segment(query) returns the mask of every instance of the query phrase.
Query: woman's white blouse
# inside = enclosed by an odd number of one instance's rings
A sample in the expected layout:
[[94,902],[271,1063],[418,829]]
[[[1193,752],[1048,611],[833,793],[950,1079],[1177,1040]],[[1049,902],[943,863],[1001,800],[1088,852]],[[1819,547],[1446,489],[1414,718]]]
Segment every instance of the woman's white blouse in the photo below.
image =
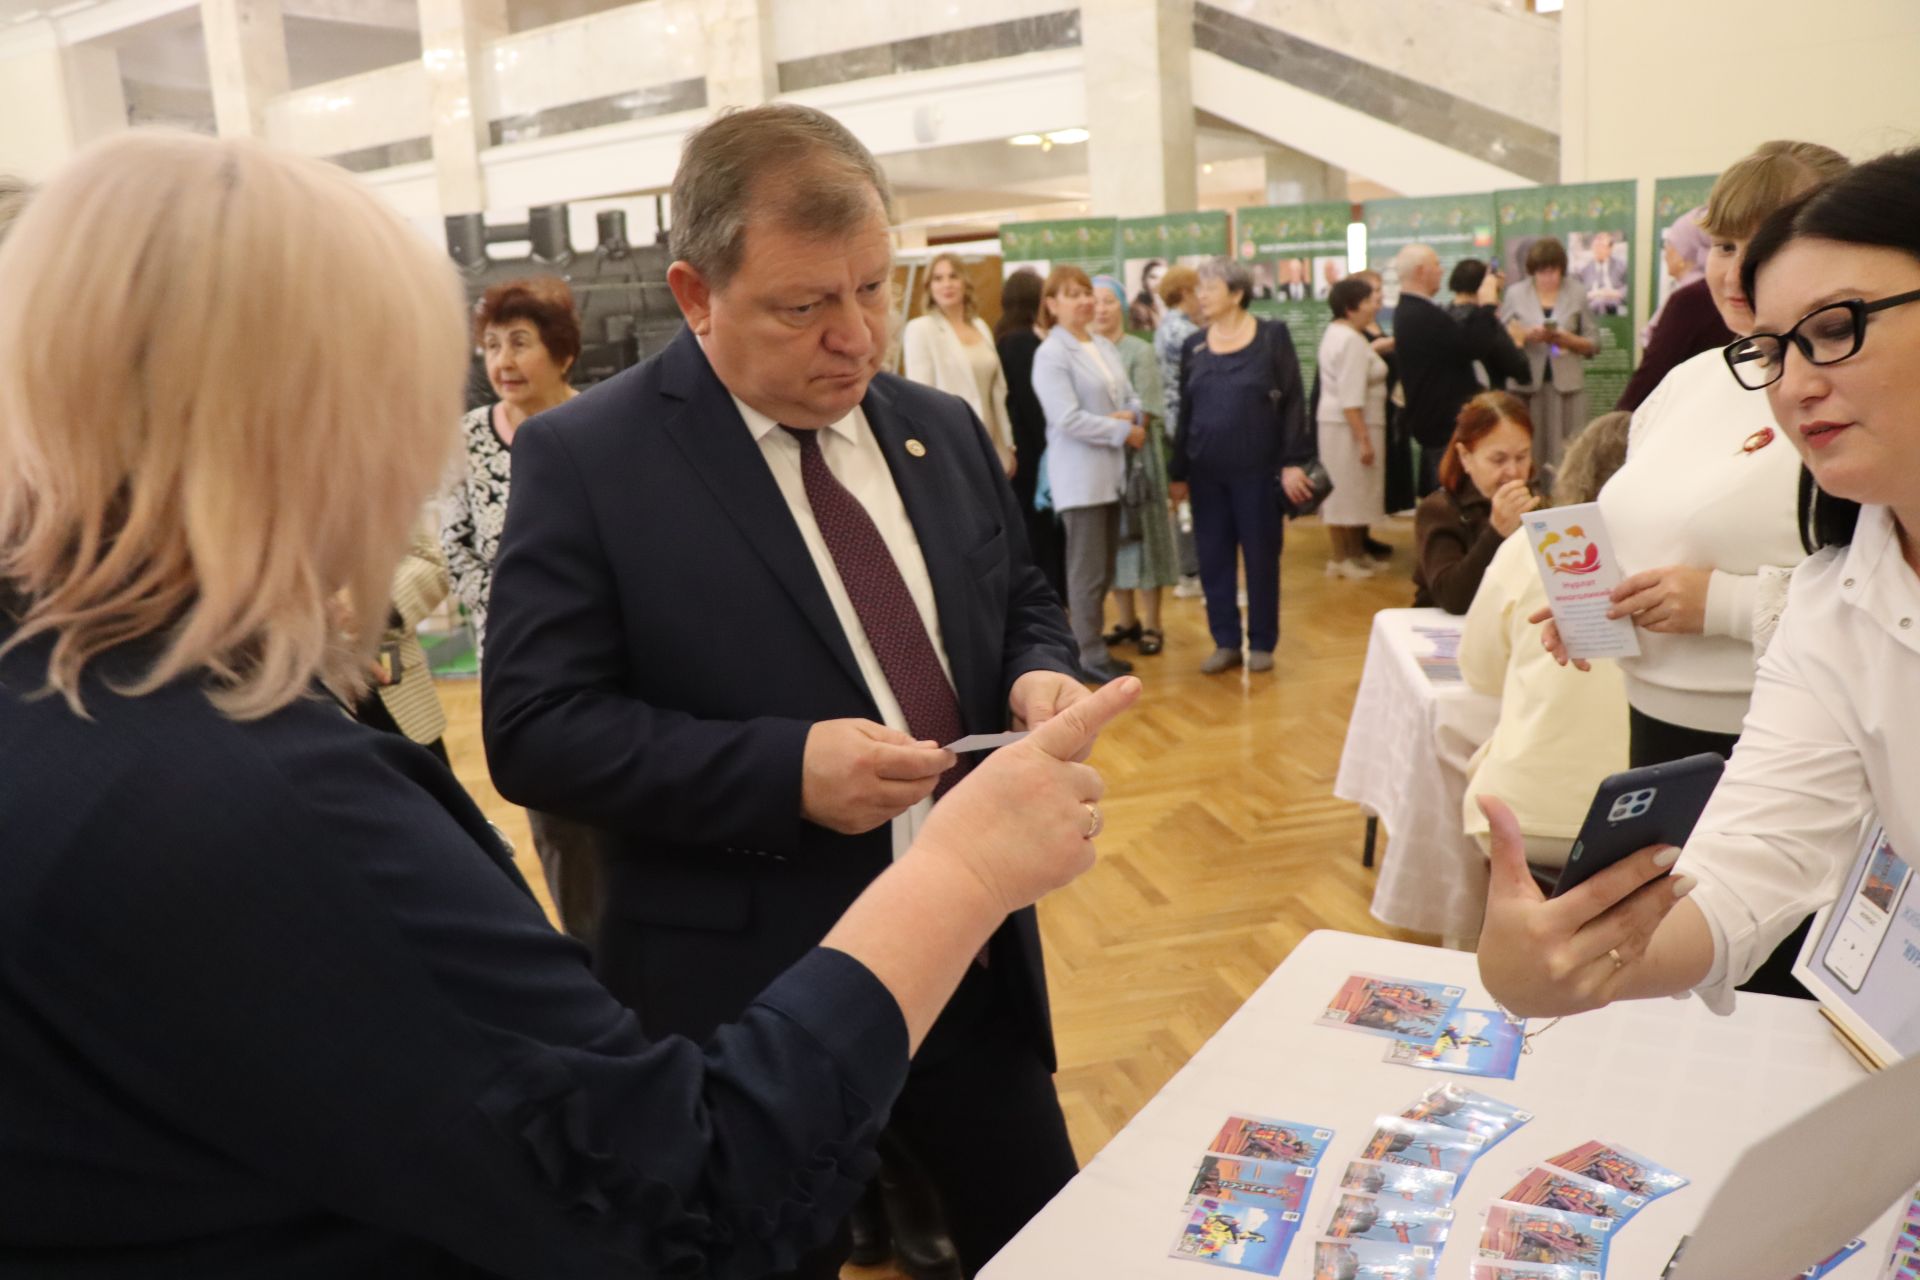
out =
[[1734,990],[1810,912],[1834,901],[1871,822],[1883,825],[1894,848],[1910,859],[1920,854],[1920,582],[1902,556],[1895,524],[1887,508],[1865,507],[1850,547],[1825,550],[1799,566],[1776,637],[1762,660],[1742,736],[1731,763],[1676,868],[1700,879],[1692,897],[1712,928],[1714,968],[1696,990],[1717,1013],[1731,1010]]

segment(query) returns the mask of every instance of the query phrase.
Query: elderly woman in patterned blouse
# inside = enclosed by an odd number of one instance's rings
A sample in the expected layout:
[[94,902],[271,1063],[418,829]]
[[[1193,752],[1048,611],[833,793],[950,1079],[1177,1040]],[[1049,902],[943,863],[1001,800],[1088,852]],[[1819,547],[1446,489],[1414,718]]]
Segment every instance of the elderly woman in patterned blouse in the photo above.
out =
[[474,311],[474,340],[483,353],[488,381],[499,401],[470,411],[462,420],[466,469],[442,500],[442,543],[457,599],[469,610],[477,657],[483,649],[487,602],[509,495],[512,440],[525,420],[576,395],[566,378],[581,349],[581,325],[569,287],[556,277],[512,280],[489,288]]
[[[500,400],[467,413],[462,421],[466,469],[442,499],[442,542],[455,594],[470,614],[477,660],[483,656],[487,607],[493,570],[508,506],[512,441],[525,420],[576,395],[566,378],[581,350],[581,325],[569,287],[556,277],[511,280],[488,289],[474,312],[474,335],[484,357],[488,382]],[[600,911],[600,866],[596,838],[591,827],[559,816],[528,810],[537,853],[562,924],[568,933],[591,944]]]

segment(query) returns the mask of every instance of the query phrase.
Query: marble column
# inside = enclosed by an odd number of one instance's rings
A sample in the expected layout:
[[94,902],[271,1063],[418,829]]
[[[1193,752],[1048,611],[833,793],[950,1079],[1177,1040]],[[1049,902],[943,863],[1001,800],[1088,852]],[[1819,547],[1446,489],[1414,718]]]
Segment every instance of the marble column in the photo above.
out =
[[1347,201],[1348,195],[1346,171],[1292,148],[1268,147],[1264,156],[1266,202],[1275,206],[1330,201]]
[[290,91],[290,78],[281,0],[201,0],[201,17],[217,127],[221,136],[266,137],[266,107],[272,99]]
[[430,82],[432,121],[431,144],[442,211],[445,216],[484,212],[487,204],[481,154],[491,143],[485,78],[488,73],[487,45],[509,34],[505,0],[419,0],[422,58]]
[[118,57],[110,46],[95,44],[63,46],[53,25],[43,19],[32,23],[16,23],[11,30],[11,54],[0,60],[0,118],[22,123],[20,128],[0,131],[0,173],[39,182],[54,172],[77,150],[100,137],[127,128],[127,110],[120,79]]
[[772,23],[772,0],[703,0],[696,7],[706,46],[708,110],[758,105],[775,99],[779,92]]
[[1085,71],[1091,206],[1101,216],[1144,216],[1195,209],[1198,202],[1194,112],[1191,75],[1193,0],[1085,0],[1080,9]]

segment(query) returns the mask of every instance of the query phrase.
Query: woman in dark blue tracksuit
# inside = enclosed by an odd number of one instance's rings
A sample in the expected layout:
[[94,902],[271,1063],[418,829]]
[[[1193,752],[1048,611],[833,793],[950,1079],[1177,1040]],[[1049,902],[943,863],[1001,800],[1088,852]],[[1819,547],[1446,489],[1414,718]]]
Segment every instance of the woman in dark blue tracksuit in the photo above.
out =
[[1189,339],[1182,351],[1180,409],[1169,471],[1173,501],[1190,497],[1209,626],[1216,648],[1200,669],[1209,675],[1242,665],[1242,621],[1237,596],[1236,552],[1245,564],[1247,603],[1245,664],[1253,671],[1271,671],[1279,634],[1279,564],[1284,526],[1275,477],[1294,501],[1309,501],[1312,492],[1302,467],[1314,455],[1305,430],[1304,400],[1297,356],[1285,323],[1256,317],[1247,310],[1253,287],[1251,272],[1241,263],[1218,259],[1200,269],[1199,295],[1207,327]]

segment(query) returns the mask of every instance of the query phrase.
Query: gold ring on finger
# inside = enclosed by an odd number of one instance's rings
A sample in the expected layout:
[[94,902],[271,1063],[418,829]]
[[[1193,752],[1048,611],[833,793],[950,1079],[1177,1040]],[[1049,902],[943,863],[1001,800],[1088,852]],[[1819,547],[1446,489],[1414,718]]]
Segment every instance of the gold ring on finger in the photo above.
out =
[[1098,807],[1090,802],[1082,802],[1088,814],[1088,826],[1083,835],[1084,839],[1091,840],[1098,836],[1104,827],[1104,819]]
[[1616,970],[1623,968],[1626,962],[1620,954],[1617,948],[1610,948],[1606,955],[1611,959]]

